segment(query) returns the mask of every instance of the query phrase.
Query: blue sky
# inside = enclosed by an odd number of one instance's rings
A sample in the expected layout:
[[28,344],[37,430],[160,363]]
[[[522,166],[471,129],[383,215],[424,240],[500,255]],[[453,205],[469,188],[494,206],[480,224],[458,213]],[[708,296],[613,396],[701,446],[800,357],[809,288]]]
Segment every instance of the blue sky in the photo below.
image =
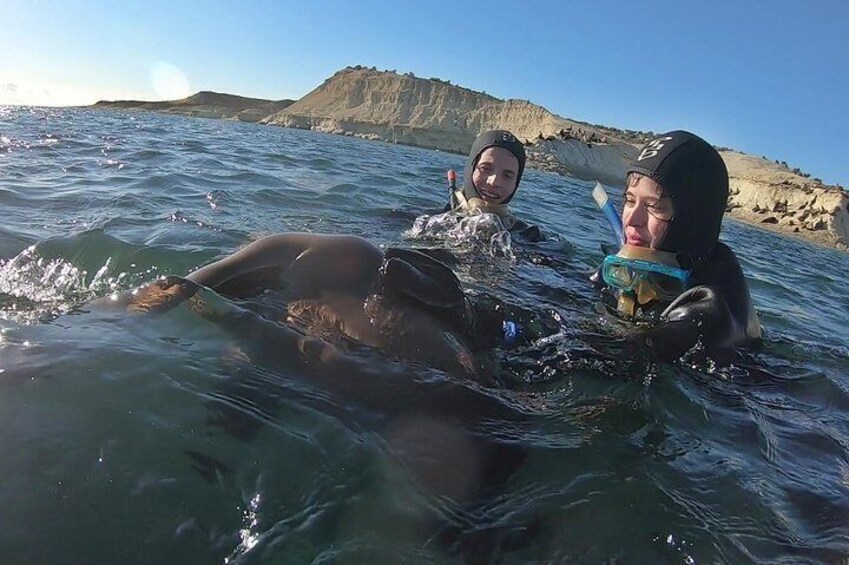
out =
[[849,3],[840,0],[774,1],[560,1],[464,3],[438,0],[392,3],[368,1],[186,2],[152,0],[143,2],[0,0],[0,35],[4,49],[0,61],[0,104],[85,105],[100,99],[164,99],[209,90],[270,99],[300,98],[342,67],[357,64],[439,78],[502,98],[525,98],[565,117],[622,128],[659,131],[682,128],[702,135],[712,143],[787,162],[829,182],[849,187]]

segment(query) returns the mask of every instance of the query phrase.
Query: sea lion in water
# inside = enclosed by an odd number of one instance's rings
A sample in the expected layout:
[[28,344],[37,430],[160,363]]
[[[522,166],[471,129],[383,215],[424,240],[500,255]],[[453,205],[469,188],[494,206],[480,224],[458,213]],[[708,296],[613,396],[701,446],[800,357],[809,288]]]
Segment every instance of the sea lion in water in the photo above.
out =
[[[472,512],[500,493],[528,455],[524,447],[489,436],[487,425],[492,420],[523,423],[533,416],[487,388],[455,378],[424,378],[405,363],[374,363],[373,356],[355,352],[350,355],[332,345],[335,333],[401,359],[420,362],[479,382],[485,379],[472,363],[471,347],[481,328],[473,323],[465,295],[454,273],[441,263],[416,250],[382,249],[357,236],[283,234],[262,238],[231,255],[183,277],[167,277],[120,301],[130,312],[161,311],[180,304],[217,323],[254,346],[258,366],[303,370],[309,381],[335,397],[347,400],[343,411],[325,403],[320,406],[346,419],[363,413],[373,422],[379,422],[392,452],[428,493],[453,501]],[[509,543],[510,528],[467,533],[464,527],[426,517],[415,527],[446,545],[449,550],[469,555],[492,552]],[[251,403],[273,414],[278,398],[268,393],[265,377],[257,381],[250,378],[222,382],[215,397],[249,398]],[[250,439],[263,421],[246,415],[228,403],[215,402],[212,423],[237,437]],[[217,461],[194,452],[188,453],[197,468],[227,469]],[[257,316],[248,306],[263,302],[279,306],[275,315]],[[520,526],[524,538],[536,532]]]
[[[188,281],[207,287],[228,298],[249,299],[264,306],[263,314],[274,321],[290,324],[306,334],[332,341],[334,336],[343,336],[403,360],[418,361],[447,372],[477,378],[469,343],[470,315],[461,285],[452,271],[437,260],[414,250],[390,249],[385,252],[377,246],[357,236],[288,233],[265,237],[250,244],[232,255],[197,270],[185,277]],[[148,287],[133,298],[127,309],[140,311],[177,297],[177,303],[193,292],[185,280],[174,277]]]

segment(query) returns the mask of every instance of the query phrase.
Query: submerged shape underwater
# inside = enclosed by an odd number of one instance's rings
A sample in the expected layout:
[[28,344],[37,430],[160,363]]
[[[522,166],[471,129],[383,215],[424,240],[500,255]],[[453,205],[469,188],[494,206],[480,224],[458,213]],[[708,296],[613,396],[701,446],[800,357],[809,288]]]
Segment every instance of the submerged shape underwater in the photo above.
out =
[[[445,170],[463,168],[463,156],[298,130],[155,114],[61,109],[0,108],[0,351],[0,553],[8,563],[281,563],[336,562],[484,563],[565,562],[681,563],[844,562],[849,552],[849,338],[846,328],[848,255],[725,219],[722,238],[737,251],[765,330],[763,347],[728,360],[713,360],[697,347],[675,363],[655,364],[622,344],[622,324],[602,309],[586,277],[604,258],[599,245],[612,237],[591,195],[594,184],[528,170],[512,206],[517,216],[534,220],[551,239],[539,244],[511,243],[487,225],[478,246],[458,226],[418,219],[440,210],[446,201]],[[359,235],[383,247],[431,247],[442,253],[470,293],[485,293],[561,324],[558,332],[536,342],[492,353],[499,387],[466,383],[422,364],[393,360],[370,348],[349,344],[347,360],[329,370],[293,359],[279,344],[289,335],[212,323],[192,308],[220,309],[250,322],[243,305],[201,289],[196,300],[156,315],[130,316],[86,307],[87,302],[168,275],[184,275],[265,235],[289,231]],[[621,187],[606,188],[619,203]]]

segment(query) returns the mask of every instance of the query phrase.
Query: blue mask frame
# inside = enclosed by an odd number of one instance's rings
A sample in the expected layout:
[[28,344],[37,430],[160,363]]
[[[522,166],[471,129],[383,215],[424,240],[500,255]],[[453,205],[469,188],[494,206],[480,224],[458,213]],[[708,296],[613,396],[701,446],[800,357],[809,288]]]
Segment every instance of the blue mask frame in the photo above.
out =
[[658,295],[668,298],[674,298],[689,286],[691,271],[654,262],[638,259],[630,259],[614,255],[607,255],[602,265],[602,275],[605,283],[614,288],[625,291],[637,292],[639,286],[646,280],[658,291]]

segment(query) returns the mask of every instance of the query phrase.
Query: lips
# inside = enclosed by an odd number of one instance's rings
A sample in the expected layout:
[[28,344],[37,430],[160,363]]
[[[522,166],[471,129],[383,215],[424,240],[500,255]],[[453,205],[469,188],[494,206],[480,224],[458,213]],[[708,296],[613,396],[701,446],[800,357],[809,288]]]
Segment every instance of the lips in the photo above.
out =
[[647,246],[647,243],[639,237],[637,236],[628,235],[626,238],[626,243],[630,245],[639,246]]

